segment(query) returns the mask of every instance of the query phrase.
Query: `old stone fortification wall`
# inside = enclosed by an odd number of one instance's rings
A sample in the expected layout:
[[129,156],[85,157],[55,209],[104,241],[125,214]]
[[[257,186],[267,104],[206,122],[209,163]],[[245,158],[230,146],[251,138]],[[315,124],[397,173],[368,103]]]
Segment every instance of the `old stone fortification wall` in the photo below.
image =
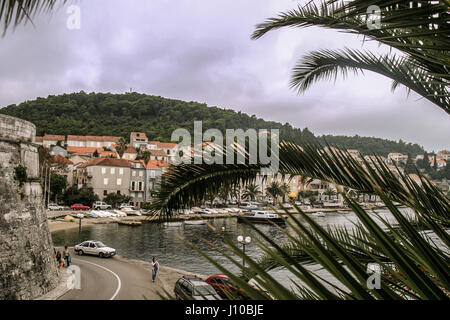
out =
[[[32,299],[46,293],[57,285],[57,272],[52,243],[44,210],[42,204],[42,190],[39,181],[39,160],[37,146],[33,144],[35,133],[35,127],[32,123],[19,119],[0,114],[0,299]],[[22,185],[15,178],[15,168],[20,165],[26,167],[27,179]]]

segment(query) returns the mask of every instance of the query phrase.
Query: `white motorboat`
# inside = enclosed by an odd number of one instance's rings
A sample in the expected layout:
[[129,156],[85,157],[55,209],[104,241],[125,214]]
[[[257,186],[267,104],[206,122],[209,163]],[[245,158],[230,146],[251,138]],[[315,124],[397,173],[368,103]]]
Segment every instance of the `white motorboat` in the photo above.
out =
[[206,224],[206,221],[204,220],[188,220],[184,221],[184,224],[189,225],[202,225]]
[[127,216],[141,216],[141,215],[140,211],[132,209],[133,208],[131,208],[126,207],[121,209],[122,212],[126,213]]
[[164,222],[163,225],[165,227],[181,227],[183,224],[183,222]]
[[311,214],[312,216],[321,217],[325,217],[325,213],[323,212],[315,212]]
[[250,222],[259,223],[269,223],[284,224],[286,220],[284,216],[281,216],[275,213],[271,213],[267,211],[256,210],[256,211],[251,212],[253,213],[249,215],[237,216],[238,222],[245,222],[243,221],[247,220]]

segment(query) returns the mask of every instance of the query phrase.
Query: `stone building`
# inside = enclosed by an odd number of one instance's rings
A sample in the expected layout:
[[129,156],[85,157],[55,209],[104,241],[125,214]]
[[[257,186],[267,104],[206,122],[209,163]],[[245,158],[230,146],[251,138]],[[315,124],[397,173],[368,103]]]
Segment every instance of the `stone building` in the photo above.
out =
[[40,183],[39,168],[38,145],[34,143],[35,133],[35,127],[32,123],[12,117],[0,114],[0,255],[0,300],[33,299],[46,293],[55,287],[58,281],[56,262],[47,220],[42,203],[42,191]]

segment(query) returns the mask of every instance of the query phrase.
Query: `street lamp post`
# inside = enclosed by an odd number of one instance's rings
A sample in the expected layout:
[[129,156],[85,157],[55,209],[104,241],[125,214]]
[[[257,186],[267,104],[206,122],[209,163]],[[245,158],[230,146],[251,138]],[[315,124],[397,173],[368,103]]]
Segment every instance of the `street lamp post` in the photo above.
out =
[[[251,243],[251,237],[248,236],[244,238],[241,234],[240,236],[237,237],[238,242],[242,244],[243,246],[243,252],[245,256],[245,246]],[[243,265],[245,268],[245,260],[243,257]]]
[[78,245],[81,241],[80,242],[81,230],[81,223],[82,219],[84,216],[83,214],[79,213],[80,214],[77,214],[78,219],[79,217],[79,225],[78,240]]

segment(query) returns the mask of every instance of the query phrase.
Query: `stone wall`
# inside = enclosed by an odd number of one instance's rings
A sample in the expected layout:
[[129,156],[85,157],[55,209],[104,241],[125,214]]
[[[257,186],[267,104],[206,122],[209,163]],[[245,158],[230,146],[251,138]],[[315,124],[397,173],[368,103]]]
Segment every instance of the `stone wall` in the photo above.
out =
[[[39,180],[39,160],[37,146],[32,143],[35,135],[35,126],[30,122],[0,114],[0,300],[9,299],[32,299],[44,294],[55,287],[57,283],[57,271],[52,243],[46,216],[42,204],[42,190]],[[27,180],[21,184],[14,178],[15,170],[19,165],[26,167]]]

